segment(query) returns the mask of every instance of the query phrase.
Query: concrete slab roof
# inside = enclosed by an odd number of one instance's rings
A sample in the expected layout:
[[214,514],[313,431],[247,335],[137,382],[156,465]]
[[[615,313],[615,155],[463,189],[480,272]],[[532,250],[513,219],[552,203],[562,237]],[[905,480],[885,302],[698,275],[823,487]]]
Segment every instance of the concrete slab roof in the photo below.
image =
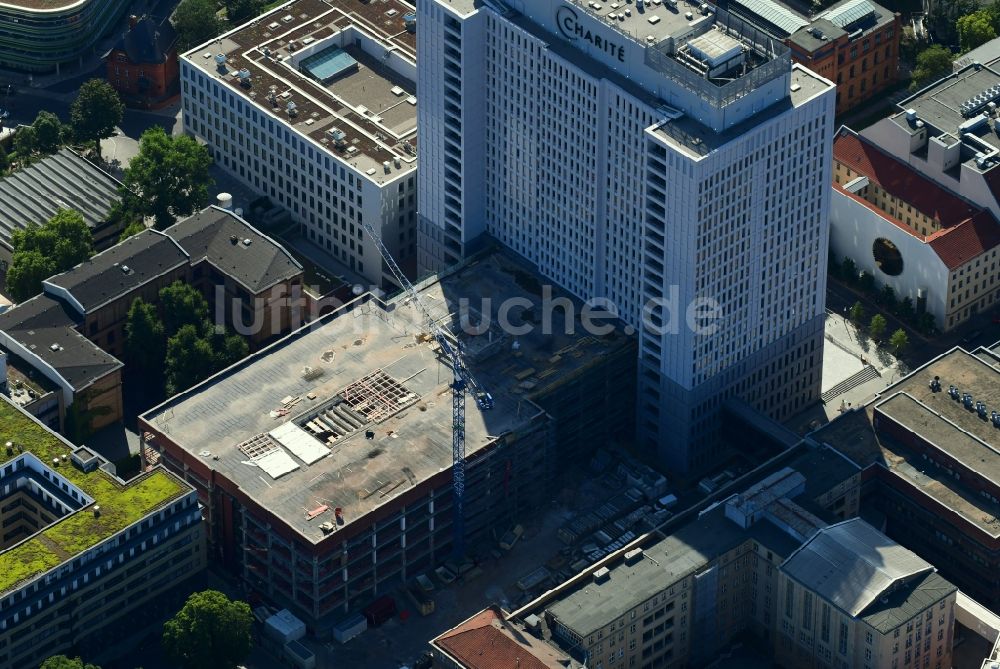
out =
[[631,565],[621,562],[610,568],[609,578],[601,583],[587,581],[546,609],[558,622],[582,637],[586,637],[676,583],[701,570],[720,556],[748,541],[757,540],[782,557],[790,554],[800,545],[794,539],[767,520],[761,520],[745,530],[726,518],[722,507],[718,507],[683,526],[674,533],[644,549],[642,559]]
[[[451,370],[434,345],[423,340],[425,329],[416,307],[405,299],[392,301],[384,308],[375,299],[319,320],[144,414],[141,420],[229,480],[311,542],[319,542],[324,536],[317,523],[309,520],[306,512],[324,505],[342,508],[348,524],[442,472],[449,482],[452,448]],[[495,408],[484,412],[467,398],[466,439],[468,457],[473,458],[502,434],[527,428],[534,420],[548,420],[530,398],[533,389],[559,382],[630,340],[620,333],[608,339],[579,332],[566,334],[561,308],[553,313],[553,335],[544,334],[537,325],[541,310],[541,286],[527,267],[505,255],[494,254],[472,263],[441,279],[421,286],[421,295],[431,314],[457,332],[459,301],[467,298],[473,305],[469,322],[479,324],[479,313],[493,313],[493,326],[479,334],[461,334],[470,368],[482,387],[494,396]],[[247,450],[275,447],[261,436],[291,420],[309,432],[309,423],[335,405],[347,428],[331,443],[329,455],[309,465],[296,459],[297,469],[274,480],[252,463]],[[366,420],[356,382],[377,373],[397,390],[398,407]],[[509,337],[494,319],[501,303],[517,296],[531,307],[513,309],[516,325],[534,325],[529,333]],[[258,438],[254,445],[238,449],[239,444]],[[313,432],[322,442],[329,436]]]
[[[363,0],[292,0],[214,40],[182,54],[181,58],[207,76],[225,84],[234,95],[314,141],[323,150],[365,172],[374,168],[371,178],[379,184],[416,169],[416,34],[407,29],[406,17],[416,13],[413,6],[402,0],[370,2]],[[358,64],[328,82],[319,81],[301,68],[301,62],[331,46],[341,47]],[[336,130],[346,133],[346,143],[338,147],[329,132]],[[389,175],[382,169],[385,160],[394,164]],[[239,72],[247,71],[249,78],[241,79]],[[221,66],[215,59],[219,56],[226,58]],[[295,110],[288,112],[290,102]]]

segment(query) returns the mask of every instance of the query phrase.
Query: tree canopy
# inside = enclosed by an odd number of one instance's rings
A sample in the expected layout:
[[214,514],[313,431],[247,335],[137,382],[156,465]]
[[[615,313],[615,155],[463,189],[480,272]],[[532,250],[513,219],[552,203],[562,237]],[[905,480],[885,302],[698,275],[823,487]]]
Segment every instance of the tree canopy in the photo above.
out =
[[144,132],[140,140],[139,151],[125,171],[122,193],[126,208],[136,216],[151,216],[155,218],[157,229],[163,229],[172,224],[177,216],[187,216],[207,205],[209,197],[207,188],[212,181],[208,171],[212,161],[206,148],[187,136],[170,137],[161,126],[155,126]]
[[101,669],[96,665],[83,662],[79,657],[75,658],[69,658],[64,655],[56,655],[48,658],[40,665],[40,669]]
[[59,210],[52,218],[40,226],[32,222],[23,230],[17,230],[10,236],[13,250],[12,261],[7,273],[6,285],[14,301],[23,301],[41,292],[41,281],[53,275],[67,270],[91,257],[94,253],[92,235],[81,214],[71,210]]
[[887,320],[880,314],[875,314],[872,318],[869,327],[869,332],[873,339],[879,339],[884,332],[887,326]]
[[976,12],[979,8],[977,0],[939,0],[932,3],[925,20],[925,25],[939,44],[948,45],[958,45],[957,21],[960,17]]
[[898,355],[905,350],[909,343],[908,337],[905,331],[900,328],[895,331],[891,336],[889,342],[895,353]]
[[14,136],[12,145],[19,158],[23,160],[29,158],[38,149],[38,137],[37,132],[33,126],[23,126],[16,131]]
[[125,329],[126,334],[125,349],[127,360],[142,374],[161,373],[165,355],[165,331],[155,306],[137,297],[131,304],[127,317]]
[[940,45],[932,45],[919,53],[916,60],[916,64],[912,72],[911,90],[917,90],[949,74],[952,70],[953,55],[948,49]]
[[956,22],[956,27],[959,40],[959,45],[963,53],[967,52],[995,38],[997,34],[994,24],[994,18],[989,10],[984,9],[959,17]]
[[55,152],[60,147],[62,140],[62,123],[56,115],[47,111],[40,111],[31,126],[35,129],[37,148],[43,153],[50,154]]
[[223,24],[216,14],[216,3],[212,0],[182,0],[173,13],[172,22],[178,34],[179,46],[179,51],[185,51],[198,45],[223,32]]
[[260,0],[226,0],[225,4],[227,17],[231,25],[239,25],[255,17],[260,13],[264,3]]
[[251,629],[253,620],[249,605],[241,601],[231,601],[222,592],[207,590],[190,596],[182,609],[164,625],[162,644],[169,659],[187,669],[232,669],[248,655],[252,647]]
[[173,336],[185,325],[201,325],[208,317],[209,306],[203,295],[191,285],[179,281],[160,289],[159,298],[161,310],[164,316],[164,328],[167,336]]
[[98,155],[100,155],[100,140],[112,136],[115,128],[122,120],[124,113],[124,106],[114,88],[103,79],[91,79],[83,84],[70,108],[70,124],[75,140],[83,142],[95,142]]

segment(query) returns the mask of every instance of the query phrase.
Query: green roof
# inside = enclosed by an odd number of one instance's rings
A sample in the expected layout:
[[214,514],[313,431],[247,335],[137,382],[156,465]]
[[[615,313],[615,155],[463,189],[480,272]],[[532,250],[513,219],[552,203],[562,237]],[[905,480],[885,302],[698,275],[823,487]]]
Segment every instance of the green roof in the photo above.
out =
[[[69,463],[58,468],[58,472],[101,507],[99,516],[79,510],[64,517],[22,542],[0,553],[0,593],[6,593],[24,581],[42,574],[119,532],[191,489],[179,479],[160,467],[124,485],[100,469],[86,473]],[[4,398],[0,398],[0,444],[12,441],[48,465],[56,457],[68,456],[72,450],[71,446]],[[5,451],[0,457],[7,458]]]

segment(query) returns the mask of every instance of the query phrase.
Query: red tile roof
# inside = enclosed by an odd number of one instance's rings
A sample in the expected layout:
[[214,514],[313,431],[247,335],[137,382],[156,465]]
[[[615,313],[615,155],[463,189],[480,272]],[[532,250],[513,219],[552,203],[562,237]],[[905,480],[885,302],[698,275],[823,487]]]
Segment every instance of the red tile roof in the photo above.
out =
[[937,254],[949,269],[956,269],[970,260],[1000,244],[1000,226],[989,211],[981,211],[970,220],[954,228],[941,231],[929,237],[928,242]]
[[534,653],[530,645],[519,643],[512,635],[511,630],[505,630],[500,616],[493,609],[486,609],[435,639],[433,643],[457,660],[462,667],[468,669],[551,669],[558,664],[541,660]]
[[[842,128],[834,143],[834,158],[877,184],[887,192],[910,204],[916,209],[938,220],[943,228],[926,237],[861,197],[847,191],[839,184],[833,184],[835,190],[853,199],[924,243],[928,243],[947,267],[953,270],[1000,244],[1000,225],[989,211],[974,206],[918,173],[910,166],[895,159],[847,128]],[[1000,176],[989,185],[1000,187]]]
[[899,161],[847,128],[842,128],[834,141],[833,154],[835,159],[853,171],[867,177],[887,192],[909,204],[922,213],[939,222],[942,227],[949,227],[958,224],[974,215],[978,209],[919,173],[910,166]]

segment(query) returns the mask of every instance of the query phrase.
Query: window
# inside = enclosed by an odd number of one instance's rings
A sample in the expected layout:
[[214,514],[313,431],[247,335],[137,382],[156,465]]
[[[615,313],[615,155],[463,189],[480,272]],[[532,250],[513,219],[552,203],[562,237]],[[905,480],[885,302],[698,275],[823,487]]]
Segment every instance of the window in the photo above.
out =
[[848,627],[845,621],[840,621],[839,642],[839,650],[840,654],[845,655],[847,654],[848,640]]
[[790,618],[793,616],[794,602],[794,584],[789,581],[787,586],[786,595],[786,608],[785,615]]

